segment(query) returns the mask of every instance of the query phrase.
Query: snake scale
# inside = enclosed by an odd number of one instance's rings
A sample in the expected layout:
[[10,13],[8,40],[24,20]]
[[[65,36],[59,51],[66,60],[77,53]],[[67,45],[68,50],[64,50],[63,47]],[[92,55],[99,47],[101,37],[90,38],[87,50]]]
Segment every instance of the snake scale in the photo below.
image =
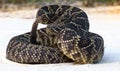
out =
[[[98,63],[102,59],[104,52],[104,42],[103,38],[99,35],[91,32],[89,32],[89,23],[87,15],[84,11],[76,7],[71,6],[67,5],[47,5],[49,6],[44,6],[39,9],[37,13],[35,22],[33,24],[31,32],[26,33],[13,37],[10,41],[7,47],[6,54],[6,58],[12,61],[20,63],[35,64],[37,63],[42,64],[57,63],[74,62],[79,64],[94,63]],[[45,28],[37,29],[38,25],[38,23],[47,24],[47,27]]]

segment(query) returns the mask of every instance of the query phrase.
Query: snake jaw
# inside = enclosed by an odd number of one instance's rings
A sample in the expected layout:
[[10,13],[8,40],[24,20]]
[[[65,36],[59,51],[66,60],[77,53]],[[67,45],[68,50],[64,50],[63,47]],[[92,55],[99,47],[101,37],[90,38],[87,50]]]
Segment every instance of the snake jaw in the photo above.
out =
[[49,24],[51,21],[48,16],[44,15],[40,16],[37,17],[37,22],[40,23],[45,24]]

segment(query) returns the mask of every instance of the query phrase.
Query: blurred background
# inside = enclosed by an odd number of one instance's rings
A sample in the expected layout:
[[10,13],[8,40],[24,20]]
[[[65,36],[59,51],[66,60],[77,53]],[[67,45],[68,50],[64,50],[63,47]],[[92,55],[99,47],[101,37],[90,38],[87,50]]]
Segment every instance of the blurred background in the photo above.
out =
[[113,5],[111,6],[120,5],[120,0],[0,0],[0,8],[2,11],[6,11],[13,10],[22,9],[27,7],[28,8],[32,8],[30,7],[35,8],[39,8],[40,6],[52,4],[72,4],[78,6],[90,7],[103,6],[108,6]]
[[[0,16],[15,16],[31,18],[35,17],[36,11],[41,7],[46,5],[55,4],[62,4],[74,6],[84,9],[87,13],[92,13],[94,12],[97,13],[95,12],[99,13],[97,12],[102,13],[114,13],[114,14],[118,13],[116,14],[120,13],[120,0],[0,0]],[[25,16],[22,16],[23,15]]]
[[[62,4],[74,6],[84,9],[87,13],[92,13],[94,12],[97,13],[95,12],[99,13],[97,12],[102,13],[114,13],[114,14],[118,13],[116,14],[120,13],[120,0],[0,0],[0,16],[17,16],[31,18],[35,17],[36,11],[41,7],[46,5],[55,4]],[[22,16],[23,15],[25,16]]]

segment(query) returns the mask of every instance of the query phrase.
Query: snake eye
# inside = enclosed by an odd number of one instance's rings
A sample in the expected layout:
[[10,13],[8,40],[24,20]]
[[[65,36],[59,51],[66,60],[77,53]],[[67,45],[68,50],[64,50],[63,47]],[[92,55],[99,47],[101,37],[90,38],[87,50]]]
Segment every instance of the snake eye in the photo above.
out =
[[48,20],[46,16],[42,16],[42,23],[44,24],[48,23]]
[[47,18],[43,17],[42,21],[43,20],[45,23],[47,20]]

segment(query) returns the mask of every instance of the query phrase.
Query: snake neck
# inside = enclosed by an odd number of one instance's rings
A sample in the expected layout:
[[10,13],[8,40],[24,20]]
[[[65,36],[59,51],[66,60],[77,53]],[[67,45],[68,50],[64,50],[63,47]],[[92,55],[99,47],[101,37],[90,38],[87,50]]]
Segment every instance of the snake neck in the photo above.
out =
[[37,19],[33,24],[31,32],[31,35],[30,42],[34,44],[37,44],[36,37],[37,37],[36,30],[37,32],[38,23]]

